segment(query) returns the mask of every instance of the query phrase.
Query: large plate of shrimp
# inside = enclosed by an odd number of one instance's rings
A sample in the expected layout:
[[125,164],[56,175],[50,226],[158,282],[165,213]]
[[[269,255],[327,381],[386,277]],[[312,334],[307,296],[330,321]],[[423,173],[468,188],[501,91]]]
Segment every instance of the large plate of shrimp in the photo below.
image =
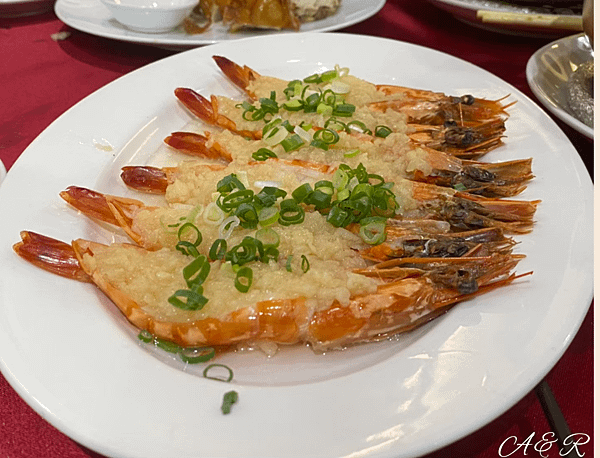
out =
[[592,301],[592,183],[577,152],[553,121],[521,92],[483,70],[445,54],[396,41],[345,34],[296,34],[219,44],[178,54],[126,75],[89,96],[60,117],[30,145],[9,172],[0,190],[1,233],[0,369],[17,392],[50,423],[85,446],[111,457],[318,456],[411,457],[428,453],[466,435],[503,413],[534,387],[565,352]]

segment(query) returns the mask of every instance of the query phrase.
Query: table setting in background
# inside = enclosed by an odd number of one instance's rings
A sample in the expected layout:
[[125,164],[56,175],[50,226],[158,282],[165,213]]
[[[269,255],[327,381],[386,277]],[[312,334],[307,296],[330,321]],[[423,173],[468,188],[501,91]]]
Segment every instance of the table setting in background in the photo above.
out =
[[[203,33],[190,34],[188,22],[151,34],[122,24],[106,0],[0,0],[0,58],[3,78],[0,117],[0,210],[3,214],[0,291],[0,458],[73,458],[198,456],[449,457],[593,456],[593,293],[592,218],[594,153],[593,110],[593,47],[582,26],[582,2],[467,0],[341,0],[338,10],[319,20],[291,24],[298,31],[233,30],[215,19]],[[398,337],[316,355],[308,348],[286,349],[268,359],[262,352],[217,355],[236,372],[231,388],[143,348],[134,329],[92,285],[62,279],[25,264],[12,249],[23,229],[67,240],[110,232],[107,224],[97,228],[64,204],[57,193],[71,185],[95,187],[108,193],[125,187],[115,179],[123,165],[171,165],[159,148],[161,139],[191,121],[173,94],[176,87],[189,86],[204,94],[241,94],[212,61],[219,54],[264,75],[297,79],[338,64],[367,81],[504,101],[508,115],[501,145],[479,161],[494,162],[532,158],[532,178],[523,193],[510,199],[539,201],[531,233],[518,236],[515,252],[524,254],[516,273],[531,273],[503,289],[461,303],[429,324]],[[213,415],[213,405],[227,388],[237,390],[240,398],[228,415]]]

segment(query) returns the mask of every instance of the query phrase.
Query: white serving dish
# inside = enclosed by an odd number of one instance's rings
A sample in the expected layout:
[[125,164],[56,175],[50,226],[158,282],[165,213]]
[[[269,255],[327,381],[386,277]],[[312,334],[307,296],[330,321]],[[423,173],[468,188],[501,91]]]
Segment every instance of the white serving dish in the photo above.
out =
[[169,31],[181,24],[185,18],[189,15],[196,4],[198,0],[101,0],[104,5],[110,10],[116,20],[130,29],[138,32],[149,33],[161,33]]

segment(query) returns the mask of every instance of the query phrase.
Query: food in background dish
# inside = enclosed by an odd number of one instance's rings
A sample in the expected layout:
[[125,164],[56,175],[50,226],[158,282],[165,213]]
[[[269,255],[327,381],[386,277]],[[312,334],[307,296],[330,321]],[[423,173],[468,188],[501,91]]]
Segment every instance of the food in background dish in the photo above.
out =
[[339,7],[341,0],[202,0],[183,24],[185,31],[190,34],[204,33],[214,22],[221,22],[229,27],[231,32],[247,28],[278,30],[282,29],[299,30],[301,23],[319,20],[335,14]]

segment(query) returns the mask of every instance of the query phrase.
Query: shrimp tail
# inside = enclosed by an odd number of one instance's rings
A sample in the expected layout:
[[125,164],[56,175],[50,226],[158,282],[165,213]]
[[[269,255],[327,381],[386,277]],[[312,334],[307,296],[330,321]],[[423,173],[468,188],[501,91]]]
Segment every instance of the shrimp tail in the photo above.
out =
[[191,132],[175,132],[165,138],[164,141],[167,145],[184,154],[197,157],[214,160],[223,160],[229,163],[233,161],[231,154],[217,144],[211,146],[207,146],[208,139],[207,136]]
[[165,194],[168,186],[170,183],[170,176],[169,169],[160,168],[149,166],[127,166],[122,168],[121,179],[128,187],[142,192],[156,194]]
[[213,59],[222,72],[226,75],[229,80],[239,88],[253,98],[255,98],[255,95],[249,91],[249,86],[251,82],[261,76],[259,73],[244,65],[243,67],[239,65],[227,58],[222,56],[218,56],[214,55]]
[[93,282],[81,267],[72,246],[66,243],[34,232],[26,231],[22,231],[20,234],[22,241],[13,245],[13,249],[21,258],[34,265],[47,271],[60,276],[82,282]]
[[229,118],[219,113],[219,103],[217,97],[213,95],[210,101],[192,89],[186,88],[176,88],[175,95],[182,104],[196,117],[210,125],[220,127],[247,138],[258,139],[262,136],[262,131],[258,131],[238,130],[236,123]]

